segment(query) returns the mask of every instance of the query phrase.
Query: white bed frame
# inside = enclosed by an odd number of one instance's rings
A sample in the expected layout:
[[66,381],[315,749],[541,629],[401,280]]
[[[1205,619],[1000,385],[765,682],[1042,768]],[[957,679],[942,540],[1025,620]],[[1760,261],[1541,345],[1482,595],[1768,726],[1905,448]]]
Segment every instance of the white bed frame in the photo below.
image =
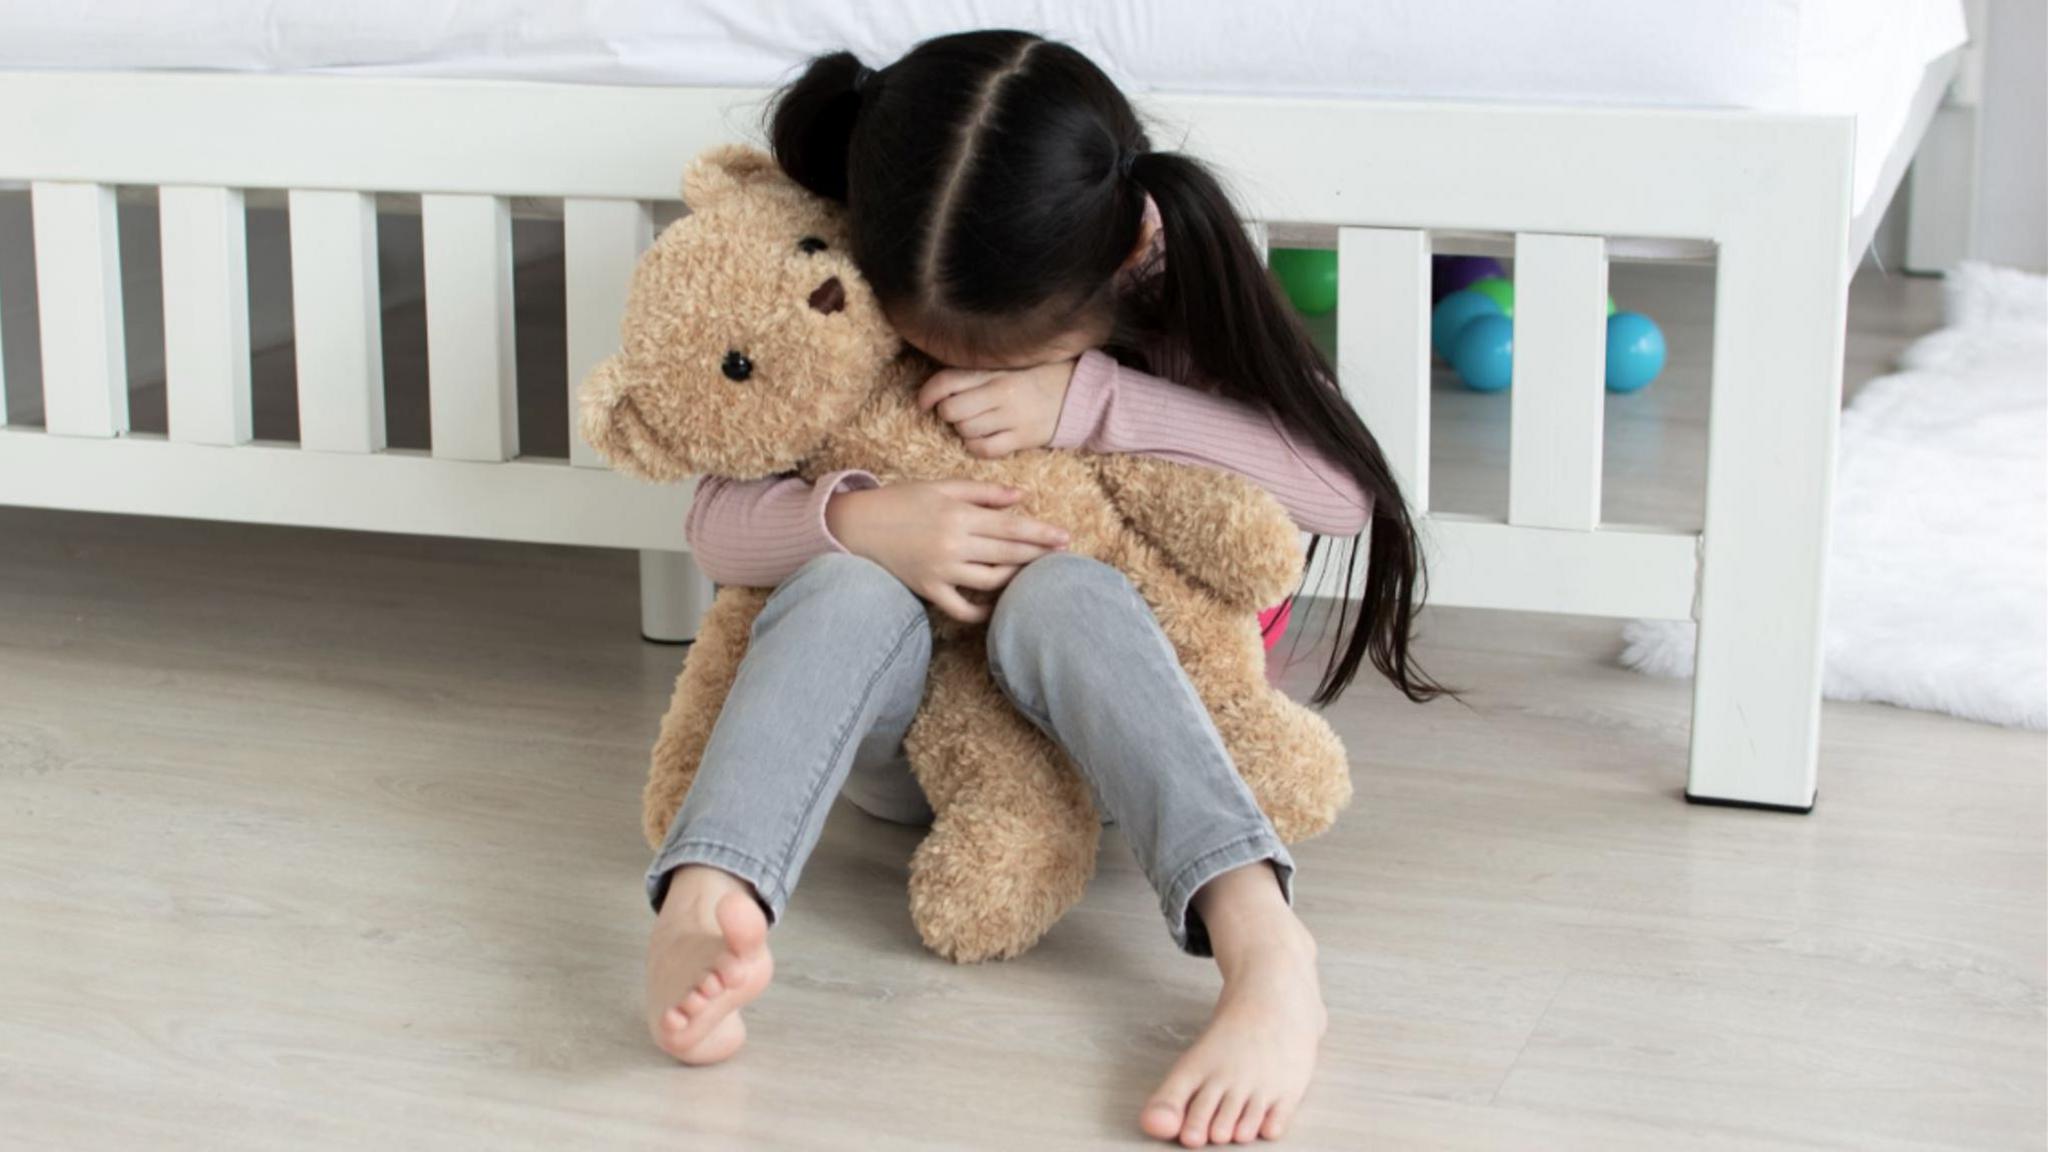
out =
[[[1190,148],[1256,180],[1252,207],[1261,220],[1333,228],[1340,259],[1339,374],[1425,518],[1437,604],[1700,621],[1689,798],[1806,811],[1815,799],[1823,600],[1848,278],[1955,64],[1930,70],[1920,110],[1870,211],[1851,219],[1852,122],[1728,111],[1614,110],[1193,97],[1156,99],[1150,110],[1191,132]],[[630,269],[652,235],[652,203],[674,198],[683,159],[748,128],[764,92],[212,75],[0,74],[0,178],[31,184],[46,427],[0,427],[0,504],[639,549],[644,631],[652,638],[687,639],[709,588],[680,547],[691,484],[658,488],[612,473],[574,433],[569,461],[520,458],[516,424],[509,199],[563,199],[570,387],[614,344]],[[1644,242],[1711,253],[1717,267],[1706,515],[1702,531],[1601,523],[1602,362],[1608,256]],[[1433,234],[1510,236],[1520,290],[1507,519],[1429,513],[1429,263]],[[431,454],[384,446],[375,199],[376,192],[421,193],[429,339]],[[244,189],[288,191],[301,442],[294,445],[251,440]],[[114,186],[160,188],[169,436],[130,433]]]

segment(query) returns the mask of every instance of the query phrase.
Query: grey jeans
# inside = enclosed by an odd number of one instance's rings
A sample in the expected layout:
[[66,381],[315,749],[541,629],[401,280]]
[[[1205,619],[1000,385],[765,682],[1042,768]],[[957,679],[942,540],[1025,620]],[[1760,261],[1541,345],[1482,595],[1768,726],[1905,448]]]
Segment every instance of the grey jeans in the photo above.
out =
[[[869,814],[902,823],[928,822],[932,814],[902,758],[899,746],[921,702],[932,641],[925,604],[879,565],[851,555],[831,554],[812,560],[777,589],[754,624],[750,647],[709,741],[697,776],[647,875],[648,897],[658,910],[672,870],[686,864],[711,865],[750,882],[772,921],[780,917],[821,832],[833,798],[841,792]],[[1156,893],[1175,941],[1190,954],[1208,954],[1207,930],[1190,913],[1191,898],[1209,879],[1249,863],[1270,861],[1284,892],[1291,892],[1293,862],[1237,773],[1202,703],[1148,607],[1119,571],[1089,558],[1057,553],[1027,565],[1001,594],[987,630],[987,649],[994,680],[1019,711],[1062,747],[1088,780],[1102,812],[1120,826]]]

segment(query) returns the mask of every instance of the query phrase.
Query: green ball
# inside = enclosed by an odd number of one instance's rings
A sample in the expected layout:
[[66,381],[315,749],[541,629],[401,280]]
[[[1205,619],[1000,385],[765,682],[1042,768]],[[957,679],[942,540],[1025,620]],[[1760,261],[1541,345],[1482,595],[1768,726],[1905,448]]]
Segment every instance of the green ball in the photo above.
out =
[[1498,306],[1503,315],[1512,317],[1514,310],[1514,288],[1511,281],[1497,277],[1487,277],[1474,282],[1467,290],[1476,292],[1493,300]]
[[1616,303],[1611,295],[1606,299],[1606,315],[1613,316],[1617,311]]
[[1333,250],[1276,248],[1269,253],[1269,265],[1273,274],[1295,307],[1304,314],[1319,315],[1333,311],[1337,303],[1337,256]]

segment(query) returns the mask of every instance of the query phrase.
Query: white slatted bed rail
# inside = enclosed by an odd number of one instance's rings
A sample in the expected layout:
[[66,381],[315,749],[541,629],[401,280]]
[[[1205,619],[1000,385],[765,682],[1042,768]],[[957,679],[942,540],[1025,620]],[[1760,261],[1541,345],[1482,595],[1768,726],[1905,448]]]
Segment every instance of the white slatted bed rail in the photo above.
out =
[[[1358,105],[1324,101],[1259,102],[1190,96],[1170,109],[1190,126],[1190,147],[1236,172],[1258,174],[1254,206],[1260,218],[1338,224],[1340,380],[1405,477],[1431,553],[1435,602],[1505,609],[1698,619],[1700,625],[1688,793],[1691,799],[1806,811],[1815,797],[1820,706],[1822,610],[1851,251],[1851,125],[1841,120],[1725,112]],[[1717,268],[1705,519],[1701,532],[1600,522],[1600,402],[1605,282],[1603,236],[1711,243]],[[1428,238],[1431,230],[1513,234],[1518,288],[1518,312],[1507,520],[1428,514]]]
[[[683,158],[732,132],[721,111],[742,97],[512,84],[398,83],[206,76],[0,75],[0,179],[31,186],[46,428],[0,428],[0,502],[137,513],[642,549],[645,633],[656,639],[688,639],[709,589],[679,548],[690,485],[657,488],[607,471],[574,428],[573,386],[615,344],[632,266],[652,238],[652,201],[673,199]],[[519,457],[509,204],[522,194],[563,200],[571,455],[567,461]],[[431,453],[386,448],[376,198],[389,192],[419,193],[426,296]],[[245,190],[283,191],[288,201],[299,434],[296,445],[252,441]],[[117,184],[157,187],[162,231],[167,437],[130,434],[114,194]],[[673,130],[649,135],[643,126],[665,119]]]
[[[1541,108],[1187,97],[1152,100],[1151,110],[1241,182],[1258,219],[1335,227],[1340,266],[1339,373],[1424,518],[1435,603],[1599,615],[1697,618],[1701,625],[1689,796],[1803,811],[1814,799],[1823,578],[1850,270],[1850,122],[1735,112]],[[639,548],[649,634],[688,635],[703,584],[679,548],[689,486],[654,487],[607,472],[572,430],[568,462],[518,457],[508,197],[563,198],[570,387],[614,344],[630,267],[652,236],[651,203],[672,198],[685,159],[756,125],[762,92],[465,82],[147,75],[0,75],[0,178],[32,185],[48,429],[0,428],[0,503]],[[1601,523],[1602,360],[1609,237],[1694,242],[1717,260],[1708,490],[1702,531]],[[1447,232],[1511,235],[1520,285],[1507,518],[1430,514],[1428,317],[1431,234]],[[383,441],[374,194],[422,194],[433,453],[387,451]],[[302,439],[297,446],[250,442],[243,190],[289,191]],[[114,189],[135,183],[162,189],[169,437],[128,436]]]

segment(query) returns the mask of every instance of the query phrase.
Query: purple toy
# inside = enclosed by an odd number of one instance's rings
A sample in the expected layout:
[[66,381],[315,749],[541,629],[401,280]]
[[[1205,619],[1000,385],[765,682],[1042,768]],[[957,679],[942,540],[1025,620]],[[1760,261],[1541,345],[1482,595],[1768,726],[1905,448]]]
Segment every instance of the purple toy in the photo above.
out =
[[1432,258],[1432,303],[1439,301],[1451,293],[1465,289],[1479,280],[1489,278],[1505,278],[1507,274],[1500,262],[1492,258],[1463,256],[1437,256]]

